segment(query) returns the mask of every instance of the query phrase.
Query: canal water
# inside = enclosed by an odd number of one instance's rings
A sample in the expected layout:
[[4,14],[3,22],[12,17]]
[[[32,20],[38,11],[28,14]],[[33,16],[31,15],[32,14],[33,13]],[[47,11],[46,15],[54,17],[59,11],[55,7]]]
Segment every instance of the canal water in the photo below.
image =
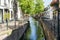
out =
[[43,29],[42,28],[38,21],[37,22],[34,18],[30,17],[29,18],[30,26],[27,30],[24,37],[24,40],[45,40],[44,37]]

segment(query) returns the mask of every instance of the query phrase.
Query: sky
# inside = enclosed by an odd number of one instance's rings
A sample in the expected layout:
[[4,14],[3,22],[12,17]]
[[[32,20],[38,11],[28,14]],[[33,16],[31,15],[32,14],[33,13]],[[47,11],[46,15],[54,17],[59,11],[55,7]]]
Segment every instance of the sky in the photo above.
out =
[[44,6],[46,7],[53,1],[51,0],[43,0],[44,2]]

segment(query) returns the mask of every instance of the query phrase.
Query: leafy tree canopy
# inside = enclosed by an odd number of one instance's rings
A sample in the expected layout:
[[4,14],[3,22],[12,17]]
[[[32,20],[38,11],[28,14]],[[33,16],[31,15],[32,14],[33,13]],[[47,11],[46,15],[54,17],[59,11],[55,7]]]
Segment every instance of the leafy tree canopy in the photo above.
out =
[[42,12],[44,9],[44,5],[43,0],[18,0],[19,2],[19,4],[23,12],[29,14],[34,14]]

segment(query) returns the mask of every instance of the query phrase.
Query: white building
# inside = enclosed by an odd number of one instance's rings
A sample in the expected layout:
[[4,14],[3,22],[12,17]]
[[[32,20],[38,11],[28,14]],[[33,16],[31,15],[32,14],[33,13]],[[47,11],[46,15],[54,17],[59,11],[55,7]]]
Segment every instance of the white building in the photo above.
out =
[[45,10],[44,17],[45,17],[51,20],[53,19],[53,9],[54,8],[50,7],[49,8],[46,12]]
[[10,17],[9,20],[12,20],[13,18],[13,0],[0,0],[0,23],[4,22],[5,21],[4,18],[5,13],[9,13]]
[[20,6],[19,8],[19,2],[17,2],[17,14],[18,18],[17,16],[18,20],[21,20],[22,15],[22,11]]
[[[0,23],[5,22],[6,22],[6,17],[5,19],[6,15],[4,15],[8,13],[9,17],[9,20],[14,20],[14,15],[13,4],[14,0],[0,0]],[[19,6],[19,2],[17,2],[17,16],[18,20],[21,18],[22,14],[21,8]]]

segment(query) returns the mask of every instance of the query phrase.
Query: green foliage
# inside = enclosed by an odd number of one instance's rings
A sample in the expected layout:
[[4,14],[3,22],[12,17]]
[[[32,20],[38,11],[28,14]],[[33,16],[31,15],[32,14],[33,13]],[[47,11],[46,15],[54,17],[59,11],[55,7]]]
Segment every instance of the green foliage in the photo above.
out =
[[43,1],[41,0],[37,0],[36,8],[36,12],[38,12],[38,13],[43,11],[44,9]]
[[8,21],[10,17],[10,13],[6,13],[6,11],[3,16],[4,21],[5,20],[8,19]]
[[21,8],[24,13],[30,14],[34,14],[42,12],[44,10],[44,6],[43,3],[44,5],[43,0],[36,0],[36,4],[34,1],[35,0],[18,0]]

